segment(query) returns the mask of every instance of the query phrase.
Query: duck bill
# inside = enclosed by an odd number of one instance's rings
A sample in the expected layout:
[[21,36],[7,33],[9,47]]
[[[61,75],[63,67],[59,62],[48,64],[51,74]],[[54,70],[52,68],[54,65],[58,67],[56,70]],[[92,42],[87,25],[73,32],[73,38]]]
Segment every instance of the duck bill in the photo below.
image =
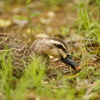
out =
[[68,56],[65,58],[61,58],[62,62],[66,64],[71,66],[75,71],[78,69],[80,69],[79,65],[70,57]]

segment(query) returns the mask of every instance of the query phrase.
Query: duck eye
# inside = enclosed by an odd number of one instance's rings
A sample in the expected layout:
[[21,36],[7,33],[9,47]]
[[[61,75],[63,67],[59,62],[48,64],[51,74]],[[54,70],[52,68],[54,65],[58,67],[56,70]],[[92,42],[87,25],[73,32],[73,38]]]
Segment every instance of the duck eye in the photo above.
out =
[[65,53],[66,51],[66,49],[60,44],[54,44],[57,48],[62,49]]
[[60,44],[54,44],[55,46],[61,49],[64,47]]

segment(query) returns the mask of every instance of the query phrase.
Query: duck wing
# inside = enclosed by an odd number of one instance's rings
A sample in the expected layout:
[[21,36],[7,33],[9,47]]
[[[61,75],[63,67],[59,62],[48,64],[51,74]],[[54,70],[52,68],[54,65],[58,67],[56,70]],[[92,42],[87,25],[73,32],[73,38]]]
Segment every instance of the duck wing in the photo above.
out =
[[23,43],[18,39],[14,38],[14,37],[7,34],[0,34],[0,50],[10,49],[15,48],[15,49],[19,49],[24,48],[22,47],[26,45]]
[[[13,75],[18,78],[20,78],[20,77],[23,73],[25,68],[32,60],[33,59],[29,56],[32,56],[33,53],[29,47],[29,46],[23,43],[18,39],[16,39],[13,37],[9,35],[5,34],[0,34],[0,54],[5,52],[9,52],[5,55],[6,62],[8,58],[9,60],[9,56],[11,56],[12,62],[11,62],[13,66]],[[0,62],[2,62],[2,58],[1,61]],[[9,53],[10,51],[10,55]]]

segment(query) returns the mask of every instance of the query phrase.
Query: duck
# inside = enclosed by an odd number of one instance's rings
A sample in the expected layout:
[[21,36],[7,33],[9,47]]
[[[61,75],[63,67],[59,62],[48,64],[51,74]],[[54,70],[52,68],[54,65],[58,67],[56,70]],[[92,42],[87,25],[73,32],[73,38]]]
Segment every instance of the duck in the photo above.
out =
[[23,63],[22,63],[23,61],[27,62],[27,65],[32,61],[31,56],[39,55],[45,57],[49,55],[59,59],[65,64],[68,66],[68,65],[72,67],[71,68],[75,70],[76,72],[78,68],[79,69],[80,69],[79,64],[75,62],[69,54],[67,45],[66,44],[62,39],[54,37],[48,37],[36,39],[31,45],[32,46],[28,46],[28,45],[23,43],[23,42],[16,38],[7,34],[1,34],[0,32],[0,52],[10,49],[12,49],[12,55],[11,55],[13,60],[12,63],[14,67],[13,70],[13,75],[16,77],[20,77],[23,72],[23,69],[25,69],[25,67]]

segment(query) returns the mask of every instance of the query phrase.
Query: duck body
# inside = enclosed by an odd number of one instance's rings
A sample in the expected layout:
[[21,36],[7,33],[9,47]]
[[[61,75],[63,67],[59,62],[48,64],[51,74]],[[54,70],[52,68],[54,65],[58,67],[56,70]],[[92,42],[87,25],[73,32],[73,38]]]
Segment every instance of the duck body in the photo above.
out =
[[[71,66],[75,71],[75,67],[79,65],[76,63],[67,56],[68,50],[67,46],[66,45],[63,40],[56,38],[49,37],[45,38],[41,38],[34,41],[30,47],[22,42],[18,39],[16,39],[13,37],[9,35],[5,34],[0,34],[0,52],[10,49],[11,49],[11,51],[12,63],[14,67],[13,68],[13,75],[17,77],[20,77],[23,73],[23,71],[25,68],[32,60],[31,56],[35,57],[34,56],[35,54],[39,55],[46,56],[50,55],[60,59],[66,64],[72,65]],[[26,62],[26,66],[25,64]]]
[[0,34],[0,50],[9,49],[13,48],[18,49],[22,49],[24,45],[25,47],[25,44],[20,41],[20,40],[13,37],[9,35],[5,34]]
[[[12,57],[13,71],[13,75],[18,78],[23,74],[23,71],[25,68],[32,60],[30,56],[30,55],[33,56],[34,54],[34,52],[32,52],[28,45],[25,44],[18,39],[15,38],[9,35],[5,34],[0,34],[0,53],[7,51],[10,51],[11,52],[10,55]],[[8,58],[7,56],[6,58]]]

